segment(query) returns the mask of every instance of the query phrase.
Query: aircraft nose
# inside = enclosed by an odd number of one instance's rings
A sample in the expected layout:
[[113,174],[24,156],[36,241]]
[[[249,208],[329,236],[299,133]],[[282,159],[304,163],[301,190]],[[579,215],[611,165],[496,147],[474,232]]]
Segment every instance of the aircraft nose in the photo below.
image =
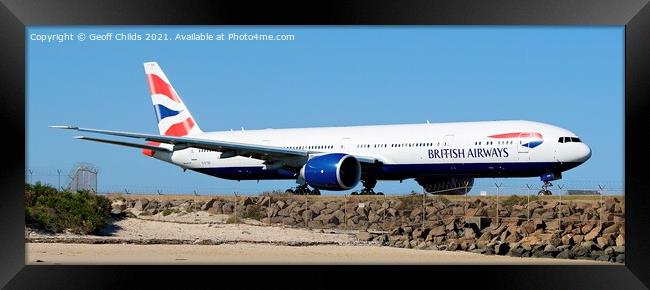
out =
[[587,144],[581,143],[582,147],[581,145],[578,161],[580,162],[584,162],[588,160],[591,157],[592,153],[592,152],[590,148]]

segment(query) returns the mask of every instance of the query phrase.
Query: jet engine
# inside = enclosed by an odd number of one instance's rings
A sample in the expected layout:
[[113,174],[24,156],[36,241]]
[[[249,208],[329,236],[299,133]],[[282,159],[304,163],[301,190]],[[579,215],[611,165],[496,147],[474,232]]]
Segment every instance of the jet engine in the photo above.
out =
[[356,186],[360,180],[361,174],[361,166],[359,162],[354,156],[341,153],[333,153],[316,156],[308,160],[301,170],[301,175],[307,184],[314,188],[328,190],[347,190]]
[[463,177],[461,178],[415,178],[419,185],[423,187],[426,192],[431,194],[448,195],[461,195],[465,194],[470,191],[473,186],[474,178]]

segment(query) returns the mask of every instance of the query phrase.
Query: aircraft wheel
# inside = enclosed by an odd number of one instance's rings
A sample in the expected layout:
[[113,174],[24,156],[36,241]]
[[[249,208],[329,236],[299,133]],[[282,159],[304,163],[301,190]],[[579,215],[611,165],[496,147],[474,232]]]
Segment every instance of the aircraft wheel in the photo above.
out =
[[384,195],[384,193],[382,192],[378,192],[375,194],[380,195]]
[[312,190],[311,194],[314,195],[320,195],[320,191],[319,189],[315,189],[313,190]]
[[292,189],[288,189],[284,192],[287,193],[293,194],[294,192],[294,190]]

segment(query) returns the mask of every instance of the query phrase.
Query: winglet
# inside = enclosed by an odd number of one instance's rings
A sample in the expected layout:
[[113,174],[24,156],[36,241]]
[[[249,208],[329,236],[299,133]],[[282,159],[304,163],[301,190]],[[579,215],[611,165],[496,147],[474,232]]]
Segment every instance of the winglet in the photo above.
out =
[[51,128],[66,129],[71,129],[76,130],[79,128],[75,126],[59,125],[55,125],[53,126],[47,126]]

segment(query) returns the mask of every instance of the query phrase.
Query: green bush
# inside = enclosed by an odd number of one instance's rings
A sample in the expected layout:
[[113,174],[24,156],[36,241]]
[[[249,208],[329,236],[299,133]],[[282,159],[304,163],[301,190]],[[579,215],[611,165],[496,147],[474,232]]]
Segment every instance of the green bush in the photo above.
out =
[[88,191],[80,191],[76,192],[64,191],[59,191],[50,186],[37,183],[25,189],[32,189],[25,192],[26,200],[26,209],[25,214],[26,222],[29,227],[41,229],[56,233],[64,232],[66,230],[76,233],[85,234],[95,232],[104,225],[107,219],[110,215],[111,203],[106,197],[92,194]]
[[257,220],[260,220],[267,216],[262,214],[262,210],[260,206],[258,205],[252,204],[254,205],[248,205],[245,210],[241,215],[241,217],[246,218]]
[[238,218],[235,214],[231,214],[226,221],[226,223],[230,224],[235,223],[241,222],[240,221],[239,216]]
[[529,196],[531,197],[524,196],[512,195],[501,202],[499,203],[504,206],[522,205],[526,205],[528,201],[528,200],[533,201],[540,199],[536,196]]

